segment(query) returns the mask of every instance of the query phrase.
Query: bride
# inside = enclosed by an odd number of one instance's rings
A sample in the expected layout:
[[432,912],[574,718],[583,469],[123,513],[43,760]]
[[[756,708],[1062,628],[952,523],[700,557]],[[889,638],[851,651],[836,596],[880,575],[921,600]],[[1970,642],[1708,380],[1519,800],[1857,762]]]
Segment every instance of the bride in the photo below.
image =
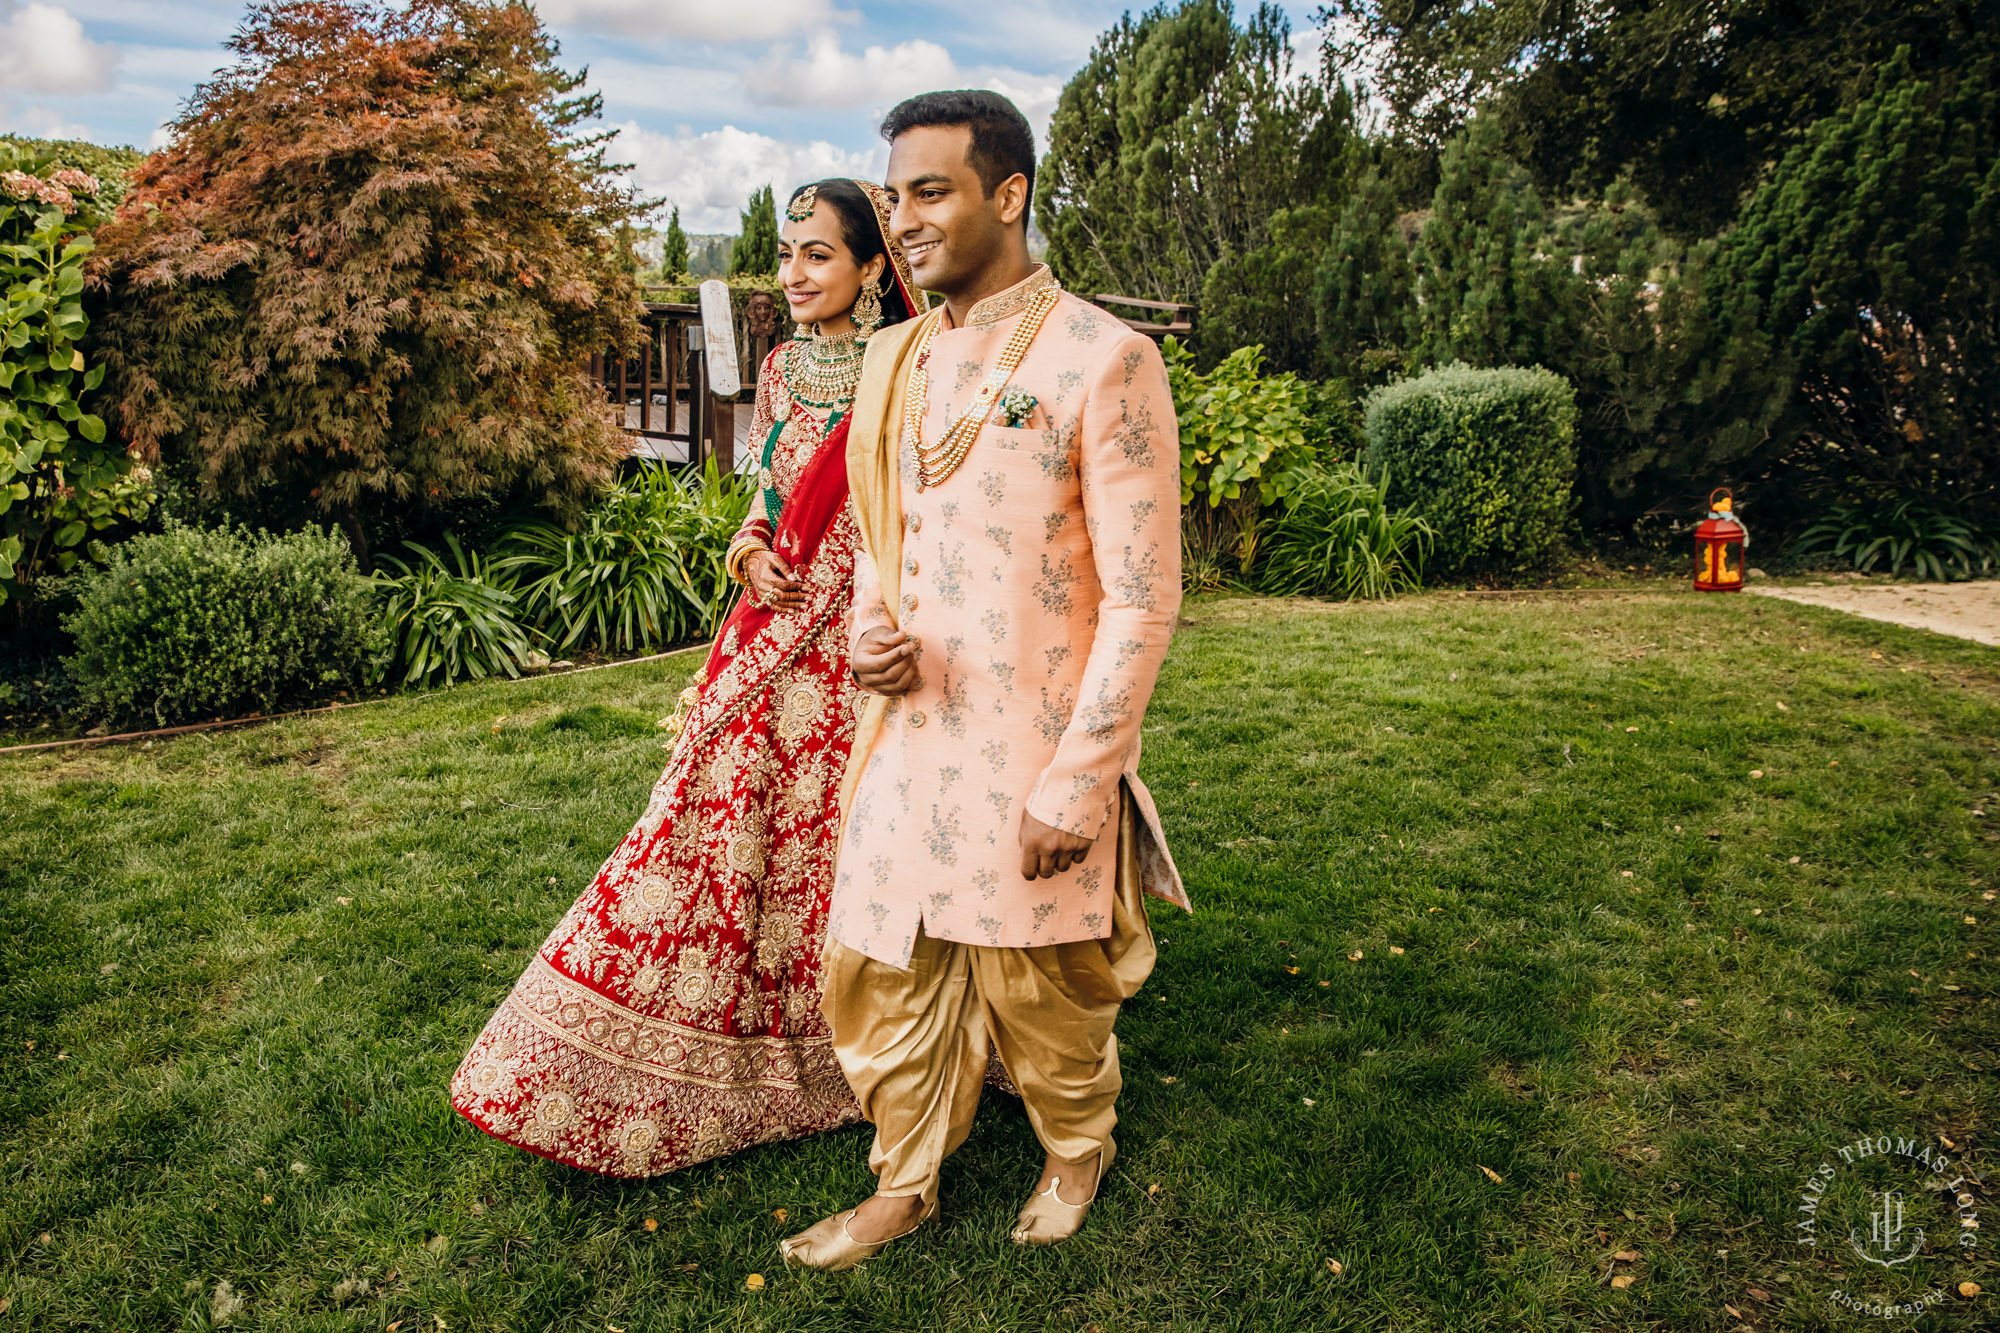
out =
[[820,1009],[821,950],[838,834],[838,796],[859,710],[847,654],[852,578],[858,539],[845,472],[846,421],[869,334],[923,309],[904,257],[887,235],[888,203],[879,185],[835,178],[802,187],[790,198],[780,244],[780,275],[793,318],[811,334],[775,347],[760,369],[750,440],[760,449],[759,492],[726,560],[745,593],[711,649],[700,684],[682,693],[681,730],[646,810],[543,945],[467,1054],[450,1085],[455,1110],[496,1138],[573,1166],[624,1177],[652,1176],[762,1143],[819,1132],[860,1118],[834,1057]]

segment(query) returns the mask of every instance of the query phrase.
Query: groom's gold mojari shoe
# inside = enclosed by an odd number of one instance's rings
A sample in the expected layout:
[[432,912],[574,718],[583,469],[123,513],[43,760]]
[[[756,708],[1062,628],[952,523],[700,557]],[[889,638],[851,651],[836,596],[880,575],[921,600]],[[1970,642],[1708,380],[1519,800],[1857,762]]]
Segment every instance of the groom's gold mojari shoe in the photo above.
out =
[[852,1268],[877,1255],[891,1242],[909,1235],[937,1214],[939,1204],[934,1201],[927,1205],[914,1225],[903,1232],[876,1242],[861,1242],[852,1237],[847,1225],[857,1210],[850,1209],[823,1219],[812,1227],[779,1243],[781,1254],[788,1265],[795,1263],[824,1271],[840,1271]]
[[1048,1187],[1035,1193],[1020,1212],[1011,1239],[1019,1245],[1051,1245],[1066,1239],[1080,1230],[1115,1159],[1117,1149],[1115,1140],[1107,1138],[1101,1153],[1091,1196],[1082,1203],[1072,1204],[1062,1200],[1059,1193],[1062,1177],[1058,1175],[1052,1178]]

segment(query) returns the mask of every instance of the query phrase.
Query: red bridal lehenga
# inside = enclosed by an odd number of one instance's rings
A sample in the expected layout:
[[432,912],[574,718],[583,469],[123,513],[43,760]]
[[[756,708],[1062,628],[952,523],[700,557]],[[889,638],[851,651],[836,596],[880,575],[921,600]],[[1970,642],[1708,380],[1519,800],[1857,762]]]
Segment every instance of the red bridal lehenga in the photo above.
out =
[[814,402],[812,387],[838,381],[850,352],[858,374],[858,348],[828,339],[776,348],[761,368],[751,439],[764,444],[764,487],[736,544],[766,544],[783,553],[808,591],[804,611],[772,612],[742,599],[716,640],[665,769],[642,816],[542,947],[465,1057],[450,1086],[454,1108],[496,1138],[575,1167],[629,1178],[660,1174],[758,1144],[807,1135],[856,1121],[860,1113],[833,1055],[820,1006],[821,953],[838,833],[838,796],[862,696],[849,677],[848,640],[852,575],[858,542],[845,471],[845,403],[835,391]]

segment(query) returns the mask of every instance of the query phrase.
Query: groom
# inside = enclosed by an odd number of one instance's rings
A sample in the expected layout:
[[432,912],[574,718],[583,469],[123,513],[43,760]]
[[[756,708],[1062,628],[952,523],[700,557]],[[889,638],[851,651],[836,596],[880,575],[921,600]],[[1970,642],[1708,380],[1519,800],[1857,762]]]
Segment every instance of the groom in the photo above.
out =
[[945,297],[941,308],[871,339],[851,427],[848,470],[864,543],[855,578],[853,673],[870,697],[856,737],[824,960],[824,1005],[840,1064],[876,1134],[869,1164],[879,1178],[875,1196],[783,1243],[787,1258],[819,1268],[850,1268],[935,1211],[941,1163],[968,1135],[992,1046],[1017,1087],[1048,1160],[1012,1235],[1019,1243],[1053,1243],[1076,1231],[1113,1157],[1114,1102],[1121,1085],[1113,1022],[1154,963],[1141,889],[1188,906],[1149,797],[1136,776],[1142,721],[1180,606],[1178,433],[1163,363],[1152,342],[1062,288],[1029,254],[1026,230],[1034,167],[1032,131],[1015,106],[989,91],[916,96],[888,113],[890,233],[907,254],[919,286]]

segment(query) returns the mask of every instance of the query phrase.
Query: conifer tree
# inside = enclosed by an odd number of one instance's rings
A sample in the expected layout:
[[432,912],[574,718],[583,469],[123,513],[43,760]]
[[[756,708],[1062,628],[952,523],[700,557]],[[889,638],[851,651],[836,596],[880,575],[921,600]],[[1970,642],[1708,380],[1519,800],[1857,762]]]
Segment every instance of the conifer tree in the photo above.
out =
[[741,215],[740,233],[732,248],[729,267],[729,275],[766,275],[776,273],[778,232],[773,189],[767,185],[752,194],[748,207]]
[[670,281],[679,278],[684,280],[689,270],[689,240],[681,225],[679,208],[675,207],[672,211],[664,241],[661,269],[663,279]]
[[119,218],[100,230],[94,273],[108,300],[99,331],[111,411],[124,436],[148,455],[189,458],[207,492],[266,499],[279,488],[344,528],[364,561],[368,521],[465,497],[517,492],[560,510],[583,500],[610,477],[625,444],[584,372],[591,353],[636,342],[636,287],[613,238],[641,209],[603,161],[604,136],[577,132],[599,107],[554,60],[558,49],[527,4],[453,0],[286,0],[254,6],[228,45],[237,61],[194,92],[166,148],[141,164]]
[[1362,177],[1340,211],[1321,255],[1316,276],[1317,329],[1324,363],[1334,374],[1357,386],[1382,384],[1408,370],[1417,326],[1410,242],[1402,230],[1397,195],[1392,183],[1373,169]]

